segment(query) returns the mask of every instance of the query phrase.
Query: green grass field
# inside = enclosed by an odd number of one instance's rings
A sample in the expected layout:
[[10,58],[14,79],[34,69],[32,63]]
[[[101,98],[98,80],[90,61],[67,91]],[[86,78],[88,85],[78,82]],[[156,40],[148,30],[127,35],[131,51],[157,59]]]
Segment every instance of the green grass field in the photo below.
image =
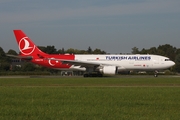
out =
[[161,77],[157,78],[149,77],[123,77],[115,78],[111,77],[103,78],[83,78],[79,77],[75,78],[70,78],[63,77],[59,78],[0,78],[0,120],[23,119],[35,120],[39,119],[46,120],[83,120],[87,119],[92,120],[92,119],[99,120],[137,120],[180,120],[180,115],[179,113],[180,109],[180,78],[176,77]]

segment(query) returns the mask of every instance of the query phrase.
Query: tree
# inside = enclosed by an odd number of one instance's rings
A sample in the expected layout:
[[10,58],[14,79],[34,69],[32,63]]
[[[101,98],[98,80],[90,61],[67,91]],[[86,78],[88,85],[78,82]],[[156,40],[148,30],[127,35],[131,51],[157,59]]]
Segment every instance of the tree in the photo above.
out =
[[176,55],[180,54],[180,48],[176,50]]
[[29,62],[28,62],[24,63],[24,65],[22,66],[22,70],[25,71],[34,71],[35,69],[35,65]]
[[60,49],[56,52],[59,54],[65,54],[65,52],[64,48]]
[[65,52],[64,48],[61,48],[63,49],[61,50],[63,55]]
[[140,52],[139,50],[140,54],[148,54],[148,49],[147,51],[144,47]]
[[132,54],[139,54],[139,51],[137,47],[133,47],[132,50]]
[[71,48],[67,50],[66,49],[66,53],[73,54],[75,54],[75,49]]
[[176,48],[168,44],[164,44],[166,45],[160,45],[157,49],[157,53],[160,55],[166,56],[170,58],[171,60],[175,60],[176,52]]
[[178,54],[177,56],[176,54],[175,61],[176,64],[174,69],[176,70],[174,71],[180,72],[180,54]]
[[1,62],[0,65],[0,70],[2,71],[6,71],[10,70],[10,63],[6,62]]
[[51,54],[56,54],[57,52],[55,47],[53,46],[47,46],[46,49],[46,53]]
[[46,53],[46,47],[42,46],[38,46],[38,48],[42,51]]
[[7,57],[3,49],[0,47],[0,70],[5,71],[6,71],[10,69],[10,65],[11,59]]
[[89,45],[87,52],[88,54],[92,54],[92,50],[90,46]]
[[14,55],[18,55],[16,51],[11,49],[7,52],[7,54]]
[[85,50],[81,50],[80,49],[79,54],[87,54],[89,53]]
[[148,50],[148,54],[157,54],[157,50],[156,47],[152,47]]
[[5,59],[3,58],[6,57],[4,50],[0,47],[0,60],[1,60]]
[[101,51],[101,49],[97,49],[97,47],[93,52],[93,54],[106,54],[106,52],[105,51]]
[[54,54],[58,53],[55,47],[56,46],[48,46],[46,47],[42,46],[38,46],[39,49],[44,52],[50,54]]

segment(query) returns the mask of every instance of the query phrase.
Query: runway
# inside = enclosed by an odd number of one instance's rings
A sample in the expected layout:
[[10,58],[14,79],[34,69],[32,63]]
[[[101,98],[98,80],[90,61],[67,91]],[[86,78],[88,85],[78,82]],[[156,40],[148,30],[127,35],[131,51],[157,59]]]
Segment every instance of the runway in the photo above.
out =
[[[23,76],[19,75],[17,76],[0,76],[0,78],[85,78],[82,76],[67,76],[53,75],[52,76],[50,75],[46,76],[42,75],[37,75]],[[154,76],[152,75],[117,75],[115,76],[110,76],[100,77],[103,78],[154,78]],[[157,78],[161,77],[159,78],[166,77],[173,77],[171,78],[176,77],[180,77],[180,75],[159,75]],[[97,77],[88,77],[91,78],[99,78]]]

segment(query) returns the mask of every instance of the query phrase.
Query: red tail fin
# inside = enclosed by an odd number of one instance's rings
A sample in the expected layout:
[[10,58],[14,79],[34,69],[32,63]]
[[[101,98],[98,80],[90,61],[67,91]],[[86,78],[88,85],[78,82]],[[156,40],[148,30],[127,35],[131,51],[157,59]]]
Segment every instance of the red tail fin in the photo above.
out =
[[39,56],[47,55],[47,54],[38,49],[38,48],[28,36],[26,36],[26,34],[21,30],[14,30],[14,34],[16,38],[17,43],[19,47],[19,49],[21,53],[21,55],[25,55],[26,57],[26,55],[31,56],[37,56],[41,55]]

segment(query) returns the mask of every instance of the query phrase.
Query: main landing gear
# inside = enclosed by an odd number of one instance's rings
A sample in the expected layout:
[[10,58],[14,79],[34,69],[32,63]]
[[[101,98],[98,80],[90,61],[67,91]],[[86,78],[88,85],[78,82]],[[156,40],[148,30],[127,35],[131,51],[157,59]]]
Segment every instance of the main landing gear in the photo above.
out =
[[101,77],[104,76],[100,73],[86,73],[82,76],[87,77]]

